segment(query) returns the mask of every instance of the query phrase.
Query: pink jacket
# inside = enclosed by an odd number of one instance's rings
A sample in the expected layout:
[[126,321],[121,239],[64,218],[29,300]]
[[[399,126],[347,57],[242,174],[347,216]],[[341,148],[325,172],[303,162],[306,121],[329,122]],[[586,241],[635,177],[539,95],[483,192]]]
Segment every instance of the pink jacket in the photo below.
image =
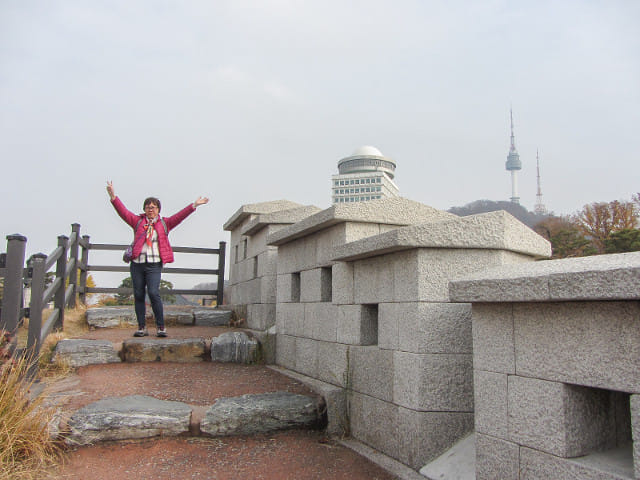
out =
[[[158,236],[158,245],[161,259],[163,264],[170,263],[174,261],[173,251],[169,242],[168,233],[179,224],[188,216],[196,210],[192,203],[170,217],[163,217],[169,232],[166,232],[161,221],[157,221],[154,225]],[[119,198],[117,197],[111,202],[119,216],[134,229],[140,220],[145,218],[145,214],[135,214],[127,209]],[[144,221],[142,221],[134,233],[133,258],[137,258],[140,254],[142,250],[145,238],[144,231]]]

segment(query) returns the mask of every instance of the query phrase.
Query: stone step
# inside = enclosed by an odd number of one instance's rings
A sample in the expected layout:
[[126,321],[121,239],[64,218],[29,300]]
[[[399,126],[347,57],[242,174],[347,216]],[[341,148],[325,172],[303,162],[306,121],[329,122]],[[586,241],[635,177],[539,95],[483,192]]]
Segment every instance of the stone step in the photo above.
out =
[[323,428],[325,422],[324,401],[319,397],[313,397],[285,392],[275,392],[265,394],[245,395],[218,399],[215,404],[208,408],[204,417],[197,425],[191,425],[196,407],[180,402],[158,400],[152,397],[139,395],[107,398],[88,405],[74,412],[66,422],[67,442],[74,445],[87,445],[101,441],[137,439],[158,436],[172,436],[186,434],[218,436],[247,435],[296,428],[308,429],[313,428]]
[[219,362],[249,364],[257,363],[260,359],[260,342],[244,332],[227,332],[209,340],[202,338],[152,338],[146,337],[126,339],[121,345],[121,350],[117,350],[112,342],[101,340],[67,339],[59,341],[51,362],[66,362],[72,367],[119,362],[152,362],[156,361],[188,363],[205,361],[209,360]]
[[122,362],[112,342],[101,340],[67,339],[63,339],[58,342],[52,358],[52,363],[60,362],[64,362],[73,367],[78,367],[96,364],[118,363]]
[[152,397],[140,395],[123,397],[111,397],[90,404],[74,412],[67,423],[68,433],[67,442],[76,445],[87,445],[100,441],[134,439],[144,438],[162,435],[167,436],[179,435],[189,431],[192,409],[186,403],[159,400]]
[[321,426],[324,407],[324,403],[315,398],[288,392],[275,392],[260,394],[249,394],[236,397],[221,398],[212,406],[208,409],[200,425],[200,430],[212,436],[249,435],[293,428],[311,428]]
[[[164,310],[165,324],[172,325],[223,326],[228,326],[231,319],[231,311],[218,309],[214,307],[171,308],[171,306],[165,306]],[[92,328],[110,328],[124,325],[137,326],[137,322],[133,306],[116,306],[112,307],[103,307],[89,308],[86,312],[86,318],[88,325]],[[150,308],[147,308],[147,319],[150,321],[154,318]]]

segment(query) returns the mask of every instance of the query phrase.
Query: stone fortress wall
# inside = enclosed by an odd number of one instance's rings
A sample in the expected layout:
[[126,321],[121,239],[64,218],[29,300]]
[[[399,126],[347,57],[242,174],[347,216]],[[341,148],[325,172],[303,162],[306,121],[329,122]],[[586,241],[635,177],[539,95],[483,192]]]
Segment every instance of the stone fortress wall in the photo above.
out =
[[[640,317],[638,313],[640,254],[631,254],[630,276],[616,287],[632,298],[592,298],[572,286],[596,259],[581,259],[578,266],[560,261],[535,262],[551,255],[548,242],[505,212],[460,217],[399,197],[360,203],[335,205],[325,210],[281,201],[242,206],[224,226],[231,234],[230,304],[246,317],[248,327],[275,341],[275,364],[306,377],[327,398],[330,432],[348,432],[354,438],[428,476],[429,466],[441,461],[438,457],[465,437],[477,441],[477,478],[565,478],[555,474],[577,468],[570,458],[608,450],[627,459],[623,466],[596,463],[605,472],[633,471],[633,456],[630,452],[632,425],[638,425],[640,369]],[[539,295],[540,285],[549,285],[540,269],[576,270],[558,298]],[[604,381],[595,365],[601,360],[600,370],[614,370],[626,383]],[[586,277],[600,282],[601,272],[597,269]],[[608,433],[606,442],[595,439],[604,427]],[[598,289],[613,288],[613,282],[605,281]],[[592,340],[580,350],[582,337]],[[604,475],[595,478],[630,478]],[[565,361],[553,359],[563,352]],[[589,418],[599,419],[586,427]],[[640,465],[637,447],[634,460]]]

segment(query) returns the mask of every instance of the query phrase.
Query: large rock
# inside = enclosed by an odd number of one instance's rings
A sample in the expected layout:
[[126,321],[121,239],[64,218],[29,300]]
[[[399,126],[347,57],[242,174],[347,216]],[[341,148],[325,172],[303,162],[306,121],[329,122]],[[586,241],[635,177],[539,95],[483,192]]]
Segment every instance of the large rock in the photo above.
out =
[[318,397],[314,398],[302,395],[285,392],[274,392],[262,394],[249,394],[231,398],[221,398],[211,407],[207,411],[201,423],[201,431],[213,436],[238,435],[249,435],[293,428],[311,428],[319,425],[322,417],[321,412],[323,406]]
[[69,433],[67,442],[71,444],[86,445],[99,441],[144,438],[161,435],[168,436],[178,435],[189,431],[191,408],[182,402],[165,401],[146,396],[135,395],[133,396],[107,398],[88,405],[75,412],[68,421]]
[[72,367],[78,367],[95,364],[117,363],[121,361],[111,342],[99,340],[63,339],[57,345],[51,362],[63,362],[67,363]]
[[229,324],[231,317],[231,310],[222,310],[214,308],[206,308],[197,308],[192,311],[195,318],[195,325],[202,326],[225,326]]
[[132,306],[123,306],[119,307],[112,307],[90,308],[86,311],[86,316],[87,322],[90,327],[99,328],[117,327],[123,324],[137,326],[137,322],[135,312]]
[[175,339],[164,338],[160,339],[140,338],[134,338],[123,341],[123,359],[127,362],[150,362],[157,361],[187,363],[194,362],[200,362],[204,360],[206,344],[204,339],[199,338]]
[[255,339],[251,338],[244,332],[226,332],[212,339],[211,348],[211,357],[212,361],[231,363],[243,363],[247,364],[256,362],[258,355],[258,343]]

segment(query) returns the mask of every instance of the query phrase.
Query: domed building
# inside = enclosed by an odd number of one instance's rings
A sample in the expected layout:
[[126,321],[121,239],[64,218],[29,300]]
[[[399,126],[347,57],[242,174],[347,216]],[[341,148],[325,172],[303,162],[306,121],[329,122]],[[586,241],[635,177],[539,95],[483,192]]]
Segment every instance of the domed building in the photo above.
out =
[[338,162],[338,174],[332,176],[332,203],[359,202],[377,199],[385,197],[399,196],[399,190],[393,180],[395,175],[396,163],[391,159],[385,156],[376,148],[372,146],[362,146],[357,149],[349,156],[342,159]]

